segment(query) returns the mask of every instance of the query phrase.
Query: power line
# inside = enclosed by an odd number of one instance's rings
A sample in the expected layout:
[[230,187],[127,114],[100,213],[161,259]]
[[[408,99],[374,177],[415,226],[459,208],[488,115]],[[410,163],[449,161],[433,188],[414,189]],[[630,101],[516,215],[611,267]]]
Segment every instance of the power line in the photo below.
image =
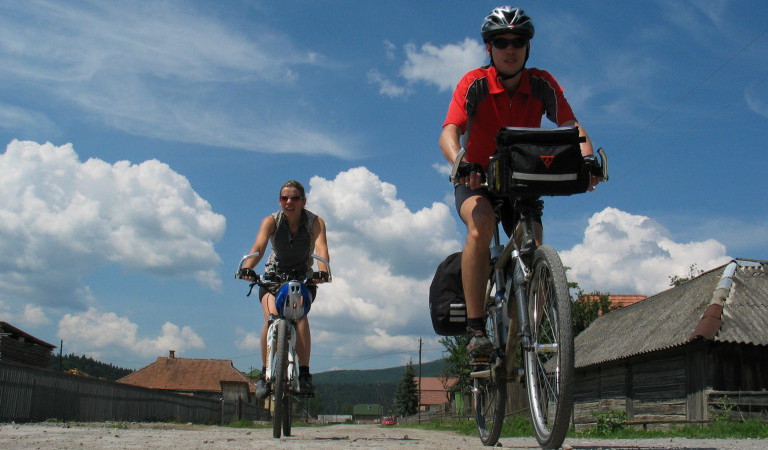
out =
[[668,114],[672,109],[681,103],[708,81],[727,66],[741,54],[758,41],[768,32],[768,28],[766,28],[720,65],[685,93],[681,97],[634,134],[629,139],[624,145],[625,147],[662,118]]
[[[724,69],[740,55],[766,35],[768,32],[768,27],[758,34],[696,84],[687,91],[673,103],[668,106],[665,110],[647,123],[621,145],[622,148],[627,148],[632,142],[658,122],[665,116],[707,82]],[[743,97],[735,97],[722,108],[712,108],[712,113],[700,121],[691,125],[685,130],[676,134],[676,136],[670,143],[670,145],[677,143],[714,117],[715,115],[722,114],[724,110],[728,109]],[[562,207],[562,212],[565,213],[575,210],[583,205],[590,200],[587,196],[581,196],[578,201],[569,202],[567,207]],[[764,83],[768,80],[768,74],[743,93],[747,94]],[[648,155],[655,155],[662,151],[663,146],[656,146],[655,150],[651,150]]]

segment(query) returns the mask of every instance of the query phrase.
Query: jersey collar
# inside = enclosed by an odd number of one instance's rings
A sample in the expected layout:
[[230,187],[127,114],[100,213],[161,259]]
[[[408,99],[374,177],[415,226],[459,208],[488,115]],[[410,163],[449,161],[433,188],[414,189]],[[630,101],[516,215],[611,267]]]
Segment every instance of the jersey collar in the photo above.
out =
[[[499,94],[504,92],[504,88],[499,79],[498,73],[495,66],[490,66],[488,70],[489,90],[489,94]],[[530,76],[527,68],[524,68],[521,73],[522,74],[519,85],[516,92],[518,92],[529,95],[531,91],[530,82]]]

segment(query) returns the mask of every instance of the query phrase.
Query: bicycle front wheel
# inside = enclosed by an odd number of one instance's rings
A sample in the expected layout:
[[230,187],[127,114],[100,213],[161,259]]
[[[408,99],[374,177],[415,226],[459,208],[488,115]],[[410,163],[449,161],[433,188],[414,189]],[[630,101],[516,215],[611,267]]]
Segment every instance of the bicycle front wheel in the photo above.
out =
[[[290,397],[287,384],[288,337],[288,324],[285,320],[279,319],[275,322],[276,330],[276,349],[274,365],[274,372],[273,389],[274,393],[273,410],[273,438],[280,438],[283,427],[287,416],[290,421],[290,401],[285,399]],[[290,424],[289,426],[286,435],[290,434]]]
[[532,275],[528,289],[528,309],[531,343],[527,348],[523,348],[527,389],[532,423],[538,442],[542,448],[559,448],[563,441],[568,430],[573,404],[574,380],[574,355],[573,332],[571,320],[571,304],[564,267],[556,251],[551,246],[541,246],[535,250],[532,267]]
[[289,393],[283,397],[283,412],[282,416],[283,436],[291,436],[292,410],[293,396]]
[[[506,371],[504,352],[506,335],[505,320],[504,316],[505,312],[490,306],[486,312],[486,332],[494,347],[488,369],[472,373],[473,380],[473,394],[478,431],[482,443],[487,446],[494,446],[498,441],[505,417],[506,409],[507,388]],[[493,290],[489,289],[489,296]]]

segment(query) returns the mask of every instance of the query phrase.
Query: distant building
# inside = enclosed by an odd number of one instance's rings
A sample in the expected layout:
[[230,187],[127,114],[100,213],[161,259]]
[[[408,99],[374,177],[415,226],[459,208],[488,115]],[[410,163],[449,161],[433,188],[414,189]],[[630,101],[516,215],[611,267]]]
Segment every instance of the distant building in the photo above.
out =
[[419,394],[419,410],[423,412],[432,410],[436,407],[442,407],[448,404],[453,400],[449,391],[450,388],[458,382],[458,378],[421,377],[414,377]]
[[735,260],[730,263],[701,274],[684,283],[626,307],[617,309],[597,319],[575,339],[575,360],[576,372],[574,421],[577,427],[595,424],[595,412],[608,410],[623,411],[629,424],[647,426],[656,424],[695,423],[711,420],[719,415],[732,414],[744,417],[764,417],[768,412],[768,277],[768,261]]
[[[607,294],[609,300],[613,308],[624,307],[629,306],[638,302],[646,299],[648,297],[644,295],[632,294]],[[599,300],[599,296],[592,294],[585,294],[586,298],[597,301]]]
[[648,296],[633,294],[629,295],[625,294],[609,294],[609,300],[613,306],[618,307],[625,307],[646,299]]
[[324,415],[320,414],[317,418],[318,423],[325,424],[340,424],[350,422],[352,422],[352,415]]
[[171,391],[187,395],[229,400],[240,398],[245,401],[250,402],[255,394],[255,388],[252,382],[243,374],[235,368],[230,360],[181,358],[175,358],[175,351],[170,351],[169,357],[158,357],[155,362],[118,380],[118,383],[133,385],[147,388]]
[[52,350],[57,347],[39,339],[5,322],[0,322],[0,360],[14,362],[44,368],[49,367],[52,354]]
[[352,420],[356,423],[374,423],[379,421],[383,415],[383,406],[379,404],[358,404],[353,406]]

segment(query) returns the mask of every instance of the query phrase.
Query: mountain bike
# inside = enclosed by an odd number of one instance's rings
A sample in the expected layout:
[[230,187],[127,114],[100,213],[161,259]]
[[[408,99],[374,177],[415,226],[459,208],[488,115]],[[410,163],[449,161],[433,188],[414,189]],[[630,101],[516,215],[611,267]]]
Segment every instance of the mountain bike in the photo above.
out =
[[[507,155],[489,164],[487,187],[492,193],[496,224],[490,248],[491,268],[486,294],[485,309],[486,331],[494,347],[488,365],[471,372],[473,401],[479,436],[484,445],[492,446],[497,443],[505,419],[508,381],[516,378],[515,363],[516,352],[520,349],[531,420],[538,443],[543,448],[559,448],[568,430],[573,404],[574,380],[574,347],[570,297],[564,267],[555,249],[547,245],[537,245],[535,223],[543,209],[543,203],[538,200],[539,195],[571,195],[535,183],[575,181],[573,169],[566,169],[555,175],[511,167],[512,159]],[[534,142],[533,147],[545,144],[554,131],[556,141],[558,132],[578,135],[578,131],[568,126],[568,130],[506,129],[521,132]],[[512,227],[512,237],[506,245],[502,245],[499,228],[504,219],[502,213],[505,203],[509,203],[518,216]],[[607,158],[603,149],[598,149],[601,161],[593,160],[594,166],[587,176],[594,175],[604,180],[608,179]],[[456,180],[459,165],[465,152],[462,148],[454,162],[451,179]],[[538,157],[547,164],[561,155],[544,154]],[[576,192],[564,187],[564,192],[578,193],[586,191],[586,186]]]
[[[249,276],[255,279],[250,284],[249,296],[256,285],[268,288],[276,283],[280,286],[275,297],[278,314],[269,316],[267,336],[267,356],[264,377],[271,386],[271,393],[273,409],[273,438],[291,435],[293,396],[308,397],[314,394],[300,391],[298,361],[295,349],[297,336],[296,323],[308,313],[313,299],[309,286],[314,285],[313,280],[332,281],[329,261],[313,253],[312,257],[327,264],[328,272],[315,272],[310,276],[293,273],[270,273],[262,275],[254,274]],[[242,272],[244,262],[259,255],[259,252],[246,255],[241,259],[235,278],[244,279]]]

